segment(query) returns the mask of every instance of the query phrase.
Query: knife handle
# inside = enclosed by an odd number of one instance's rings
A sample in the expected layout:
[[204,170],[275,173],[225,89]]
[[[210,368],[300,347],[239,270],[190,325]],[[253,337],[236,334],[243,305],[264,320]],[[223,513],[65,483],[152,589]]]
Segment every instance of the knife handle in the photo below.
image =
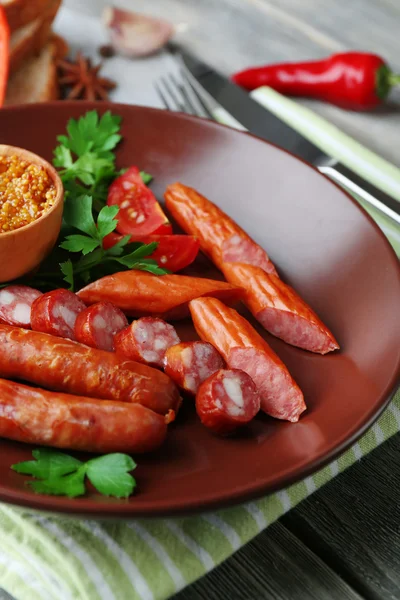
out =
[[340,185],[356,195],[385,214],[400,226],[400,202],[390,196],[377,188],[365,180],[343,165],[338,163],[331,165],[319,166],[318,169],[323,173]]

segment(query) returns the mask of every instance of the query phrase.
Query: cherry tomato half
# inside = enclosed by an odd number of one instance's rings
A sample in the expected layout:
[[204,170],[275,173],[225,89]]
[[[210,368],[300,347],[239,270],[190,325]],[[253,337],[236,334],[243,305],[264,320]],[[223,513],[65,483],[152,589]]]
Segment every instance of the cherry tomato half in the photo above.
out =
[[[147,244],[153,242],[157,242],[158,246],[149,258],[156,260],[159,266],[172,272],[176,272],[181,270],[192,263],[195,259],[199,251],[199,243],[196,237],[186,235],[153,235],[131,239],[131,241],[139,241]],[[123,236],[112,232],[103,239],[103,248],[108,249],[115,245]]]
[[168,234],[172,233],[172,228],[160,205],[156,199],[153,193],[143,182],[141,178],[139,169],[135,166],[129,168],[125,173],[117,178],[111,185],[108,192],[107,205],[119,205],[119,212],[117,216],[118,222],[117,231],[123,235],[142,236],[149,235],[154,233],[161,234]]

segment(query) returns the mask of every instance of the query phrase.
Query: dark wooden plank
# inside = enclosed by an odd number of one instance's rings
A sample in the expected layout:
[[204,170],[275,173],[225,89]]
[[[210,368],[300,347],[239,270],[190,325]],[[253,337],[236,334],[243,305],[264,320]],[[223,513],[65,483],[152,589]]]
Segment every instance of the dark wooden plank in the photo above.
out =
[[[211,597],[218,598],[274,600],[346,599],[348,594],[368,600],[400,600],[400,521],[399,517],[400,495],[400,433],[344,473],[333,480],[264,532],[217,569],[176,596],[176,600],[202,600]],[[340,589],[345,581],[349,587]]]
[[280,523],[275,523],[228,560],[202,579],[175,596],[175,600],[235,600],[360,600],[362,597],[358,594],[308,548]]
[[399,516],[400,496],[400,434],[398,434],[335,480],[329,483],[312,497],[306,500],[295,510],[284,517],[282,522],[293,534],[301,539],[350,585],[368,600],[398,600],[400,596],[400,520]]

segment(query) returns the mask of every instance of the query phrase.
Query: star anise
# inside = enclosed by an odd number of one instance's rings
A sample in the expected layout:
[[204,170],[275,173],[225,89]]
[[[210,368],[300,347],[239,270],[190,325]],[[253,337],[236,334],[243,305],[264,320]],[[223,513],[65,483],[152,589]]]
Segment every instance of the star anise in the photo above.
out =
[[65,99],[83,99],[92,101],[97,100],[108,100],[108,92],[116,87],[116,83],[110,79],[98,75],[103,64],[93,66],[90,58],[86,58],[78,51],[75,61],[63,60],[57,61],[58,73],[58,82],[62,87],[67,88]]

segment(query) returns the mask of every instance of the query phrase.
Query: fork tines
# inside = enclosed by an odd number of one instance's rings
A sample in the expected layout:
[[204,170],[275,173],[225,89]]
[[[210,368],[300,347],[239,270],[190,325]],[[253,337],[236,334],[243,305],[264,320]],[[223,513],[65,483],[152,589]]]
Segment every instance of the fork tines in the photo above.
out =
[[214,116],[193,83],[190,80],[184,69],[180,68],[178,76],[172,73],[168,73],[160,78],[155,84],[155,88],[160,99],[165,108],[171,111],[180,112],[207,118],[214,120]]

